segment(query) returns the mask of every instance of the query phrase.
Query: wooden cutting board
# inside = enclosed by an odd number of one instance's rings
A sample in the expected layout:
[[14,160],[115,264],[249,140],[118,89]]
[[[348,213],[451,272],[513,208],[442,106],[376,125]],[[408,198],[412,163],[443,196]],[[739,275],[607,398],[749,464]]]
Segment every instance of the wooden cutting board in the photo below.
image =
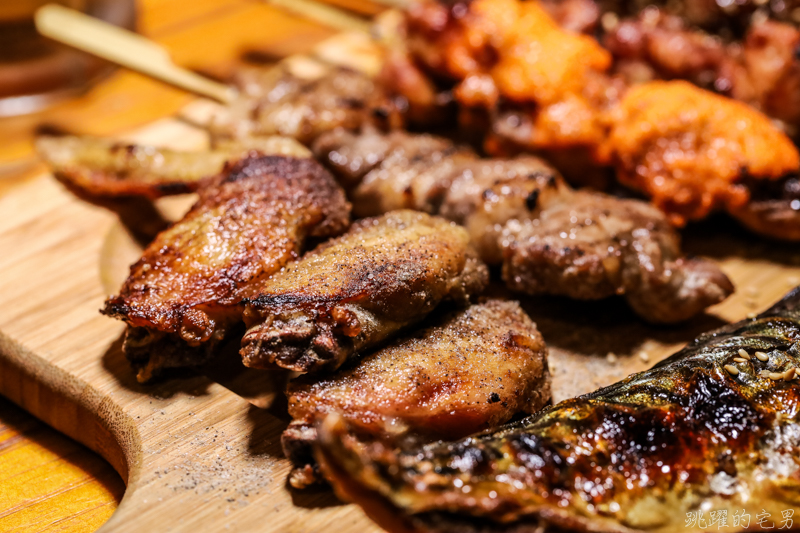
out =
[[[226,356],[197,375],[145,387],[136,382],[120,350],[123,325],[97,313],[105,297],[121,283],[128,264],[137,258],[138,246],[110,212],[77,200],[48,175],[41,173],[0,198],[0,393],[62,432],[102,454],[124,478],[128,487],[119,508],[101,531],[377,531],[358,507],[339,503],[328,490],[290,491],[284,482],[290,466],[281,453],[279,437],[288,420],[280,388],[283,376],[243,368],[235,356],[235,342]],[[700,318],[680,327],[653,327],[642,324],[620,301],[575,302],[557,298],[520,298],[548,341],[554,374],[554,401],[589,391],[652,365],[700,332],[767,307],[800,280],[800,248],[794,245],[766,242],[745,233],[732,222],[721,218],[685,230],[687,250],[717,259],[738,287],[738,293]],[[206,141],[204,131],[181,119],[168,119],[150,125],[126,138],[189,149],[202,147]],[[324,60],[375,68],[376,53],[364,36],[344,36],[318,49]],[[202,123],[214,107],[201,101],[186,109],[183,116]],[[187,199],[163,201],[159,207],[174,214],[187,206]]]

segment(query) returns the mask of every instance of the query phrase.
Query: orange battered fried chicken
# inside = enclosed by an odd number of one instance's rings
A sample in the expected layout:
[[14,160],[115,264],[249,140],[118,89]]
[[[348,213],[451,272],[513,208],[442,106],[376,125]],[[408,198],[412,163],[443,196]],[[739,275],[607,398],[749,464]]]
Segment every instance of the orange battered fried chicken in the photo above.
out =
[[796,170],[800,164],[797,150],[787,136],[775,128],[767,117],[747,105],[700,89],[684,81],[663,82],[656,81],[631,88],[612,113],[610,134],[600,151],[600,158],[606,158],[616,166],[620,181],[647,194],[655,204],[667,213],[676,225],[707,216],[714,208],[739,209],[749,201],[749,191],[741,182],[745,176],[774,180]]
[[603,74],[611,65],[611,56],[592,38],[562,29],[538,3],[513,0],[475,0],[468,5],[458,4],[452,7],[432,2],[422,2],[409,9],[407,18],[408,48],[413,59],[434,76],[445,76],[459,83],[453,92],[462,105],[492,110],[506,100],[528,108],[533,123],[529,145],[539,148],[560,148],[578,145],[594,145],[602,139],[604,133],[596,111],[607,104],[610,85]]

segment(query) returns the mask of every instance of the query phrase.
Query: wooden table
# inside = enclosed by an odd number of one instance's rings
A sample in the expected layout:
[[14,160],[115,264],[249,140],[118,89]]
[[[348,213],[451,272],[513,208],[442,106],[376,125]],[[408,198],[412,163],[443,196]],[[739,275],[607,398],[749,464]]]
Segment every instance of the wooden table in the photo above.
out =
[[[28,532],[49,531],[75,532],[94,531],[112,514],[122,496],[124,485],[115,471],[99,456],[55,431],[0,396],[0,531]],[[224,79],[246,58],[258,58],[266,61],[305,51],[333,34],[335,30],[293,16],[255,0],[139,0],[139,31],[166,46],[178,64]],[[34,154],[32,140],[38,127],[45,125],[77,133],[100,135],[119,134],[174,113],[191,100],[193,96],[130,72],[118,70],[82,96],[34,116],[0,120],[0,196],[41,172],[41,164]],[[332,4],[350,7],[366,14],[377,9],[366,0],[330,0]]]

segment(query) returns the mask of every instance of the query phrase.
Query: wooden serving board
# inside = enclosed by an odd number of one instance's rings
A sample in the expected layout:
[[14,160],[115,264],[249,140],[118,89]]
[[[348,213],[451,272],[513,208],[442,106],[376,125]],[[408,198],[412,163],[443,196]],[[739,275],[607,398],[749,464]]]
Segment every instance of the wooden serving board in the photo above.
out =
[[[128,486],[123,500],[102,531],[378,531],[357,506],[339,503],[328,490],[290,491],[284,482],[290,467],[282,455],[279,438],[288,421],[280,388],[284,376],[242,368],[232,345],[229,354],[197,375],[146,386],[138,385],[120,350],[123,324],[97,313],[107,295],[119,286],[129,264],[138,257],[138,247],[112,213],[77,200],[44,172],[20,185],[0,198],[0,393],[59,430],[103,455],[121,475]],[[685,230],[687,250],[717,259],[738,287],[737,294],[689,324],[674,328],[644,326],[620,300],[582,303],[556,298],[520,298],[548,341],[554,376],[554,401],[593,390],[653,364],[705,330],[765,308],[800,281],[800,248],[794,245],[765,242],[744,232],[728,219],[719,219]],[[188,149],[201,148],[207,141],[203,131],[178,118],[157,122],[125,138]],[[319,49],[324,59],[375,68],[375,56],[364,36],[345,36]],[[208,114],[210,103],[197,103],[184,114],[201,123]],[[186,208],[186,198],[161,202],[162,210],[176,212]]]

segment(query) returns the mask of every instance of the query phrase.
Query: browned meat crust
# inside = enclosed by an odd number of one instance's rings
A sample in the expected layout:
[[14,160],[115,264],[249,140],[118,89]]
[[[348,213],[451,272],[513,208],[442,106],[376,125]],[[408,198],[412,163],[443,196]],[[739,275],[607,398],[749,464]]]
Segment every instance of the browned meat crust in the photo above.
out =
[[721,2],[714,0],[598,0],[598,4],[600,13],[611,12],[623,17],[635,16],[646,10],[660,9],[672,16],[678,17],[689,27],[695,27],[719,34],[728,39],[741,38],[754,20],[762,20],[767,18],[782,22],[796,24],[798,23],[796,10],[800,5],[797,0],[768,1],[758,0],[737,0],[733,2]]
[[708,88],[713,88],[718,72],[726,55],[725,43],[720,38],[702,31],[688,28],[683,19],[666,13],[656,8],[651,8],[634,17],[628,18],[608,24],[602,43],[615,57],[615,69],[625,75],[632,84],[656,78],[670,79],[675,78],[686,79]]
[[56,178],[78,196],[89,201],[101,199],[138,196],[153,199],[163,196],[193,192],[222,171],[226,161],[240,158],[253,149],[266,155],[310,156],[309,152],[295,140],[281,137],[271,137],[244,139],[240,141],[224,143],[212,150],[196,152],[182,152],[153,146],[121,143],[99,138],[67,136],[61,137],[44,137],[37,138],[36,146],[40,156],[49,164]]
[[800,179],[796,176],[790,176],[781,180],[765,182],[760,180],[747,181],[747,185],[751,192],[752,198],[748,204],[739,209],[729,210],[730,214],[745,226],[756,233],[777,239],[785,240],[800,241]]
[[468,148],[459,147],[444,138],[425,134],[410,135],[402,131],[395,131],[384,135],[371,128],[366,128],[359,134],[340,129],[324,134],[314,145],[314,152],[321,161],[328,166],[348,191],[356,216],[373,216],[397,209],[412,209],[436,214],[442,198],[449,185],[449,181],[461,164],[474,160],[478,157]]
[[466,302],[470,296],[481,291],[488,282],[488,272],[472,250],[466,230],[442,219],[411,211],[396,211],[377,218],[365,219],[353,225],[348,233],[319,247],[257,287],[254,295],[247,303],[245,321],[249,328],[242,342],[242,354],[245,364],[252,367],[268,367],[273,365],[304,372],[333,371],[362,351],[374,346],[403,328],[422,319],[441,302],[447,300]]
[[219,117],[210,129],[216,136],[241,138],[256,135],[280,135],[293,138],[307,145],[322,133],[338,127],[357,129],[367,122],[383,126],[398,126],[401,122],[399,111],[376,83],[367,76],[354,70],[342,67],[334,68],[320,76],[311,78],[302,78],[292,73],[288,67],[283,65],[269,69],[246,69],[239,73],[234,81],[240,89],[241,97],[231,105],[226,115]]
[[[147,380],[162,367],[202,363],[201,353],[221,339],[229,328],[241,320],[241,299],[254,295],[253,288],[301,254],[308,238],[336,235],[345,230],[349,222],[349,206],[342,191],[327,172],[313,160],[278,156],[253,156],[231,165],[207,187],[200,190],[200,198],[183,219],[161,234],[146,248],[141,259],[132,266],[130,275],[117,295],[107,299],[103,313],[125,321],[131,328],[124,350],[138,368],[140,380]],[[158,347],[174,353],[188,346],[199,358],[154,353]]]
[[793,528],[782,512],[796,507],[800,481],[797,453],[800,436],[800,382],[796,377],[800,356],[797,341],[800,336],[800,291],[795,290],[765,314],[705,334],[660,364],[596,392],[564,402],[495,431],[452,442],[438,442],[423,446],[398,445],[348,432],[343,418],[330,416],[320,428],[318,459],[340,495],[365,505],[365,511],[391,531],[437,531],[532,533],[538,526],[599,533],[702,531],[724,512],[729,520],[720,529],[738,532],[753,528],[759,515],[768,517],[763,526]]
[[714,263],[700,259],[689,259],[682,256],[678,236],[661,212],[645,202],[620,199],[596,193],[577,191],[568,199],[544,209],[535,221],[527,221],[502,235],[505,246],[504,278],[511,289],[535,294],[543,292],[561,294],[580,299],[597,299],[621,293],[637,314],[652,322],[671,323],[682,321],[723,300],[735,290],[732,283]]
[[297,489],[314,480],[307,475],[313,471],[312,446],[316,439],[315,419],[327,413],[338,412],[361,431],[374,435],[397,436],[407,431],[419,438],[429,440],[458,438],[505,423],[516,413],[532,413],[541,409],[550,397],[550,381],[544,342],[536,327],[516,302],[491,300],[439,319],[435,325],[399,340],[359,361],[356,366],[320,380],[308,377],[293,381],[288,388],[289,412],[294,419],[281,437],[285,454],[297,467],[290,481]]
[[683,259],[677,234],[660,211],[641,200],[624,200],[599,193],[571,190],[552,167],[534,157],[480,160],[440,138],[395,132],[387,136],[368,130],[360,136],[339,130],[322,136],[313,148],[320,160],[332,165],[337,176],[351,186],[355,212],[380,210],[382,206],[405,205],[434,212],[465,227],[481,258],[489,264],[503,264],[503,278],[511,289],[531,294],[550,293],[581,299],[598,299],[617,294],[624,295],[636,312],[649,321],[670,323],[685,320],[729,296],[734,286],[713,262]]

